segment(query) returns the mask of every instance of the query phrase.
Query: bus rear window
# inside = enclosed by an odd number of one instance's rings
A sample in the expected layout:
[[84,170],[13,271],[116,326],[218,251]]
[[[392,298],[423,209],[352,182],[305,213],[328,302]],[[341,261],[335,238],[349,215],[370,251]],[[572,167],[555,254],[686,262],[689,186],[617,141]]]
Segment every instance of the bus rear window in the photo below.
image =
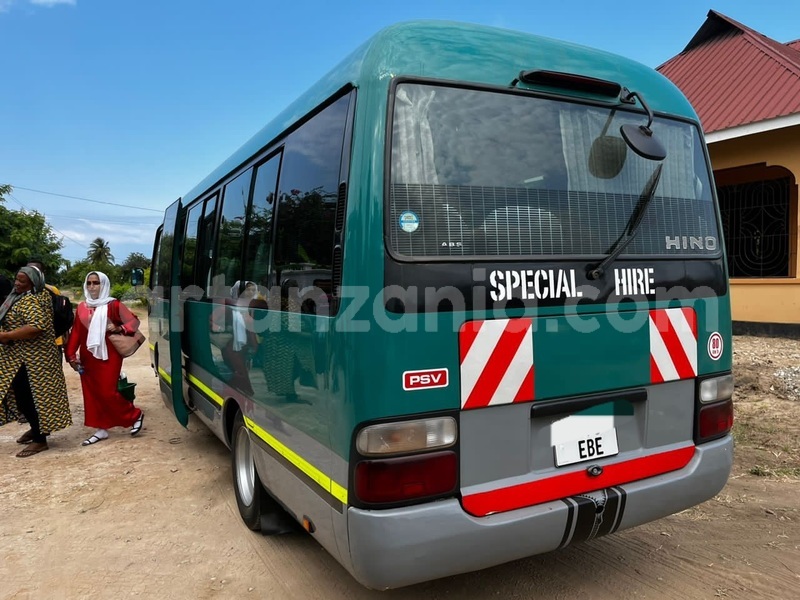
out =
[[[400,258],[587,256],[608,254],[622,234],[657,163],[642,158],[626,147],[619,134],[622,123],[646,124],[645,115],[613,107],[574,103],[517,94],[403,82],[396,87],[392,122],[388,236],[391,251]],[[635,240],[625,249],[625,255],[701,256],[718,255],[721,249],[709,177],[698,130],[690,123],[656,117],[652,129],[667,151],[661,179]],[[620,160],[609,160],[615,152]]]

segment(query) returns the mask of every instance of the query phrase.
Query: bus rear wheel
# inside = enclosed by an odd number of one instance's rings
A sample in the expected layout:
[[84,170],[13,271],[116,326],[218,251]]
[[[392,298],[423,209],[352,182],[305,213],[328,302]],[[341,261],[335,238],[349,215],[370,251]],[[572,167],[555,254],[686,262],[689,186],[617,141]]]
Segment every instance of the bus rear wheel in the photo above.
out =
[[266,492],[261,482],[255,467],[250,437],[244,422],[243,414],[239,410],[234,418],[232,436],[232,471],[234,488],[238,509],[242,519],[249,529],[256,531],[261,530],[261,515],[267,512]]
[[272,535],[296,532],[300,530],[298,523],[267,491],[260,480],[255,466],[251,441],[241,410],[237,412],[234,418],[231,438],[232,454],[232,472],[235,495],[240,516],[249,529],[260,532],[264,535]]

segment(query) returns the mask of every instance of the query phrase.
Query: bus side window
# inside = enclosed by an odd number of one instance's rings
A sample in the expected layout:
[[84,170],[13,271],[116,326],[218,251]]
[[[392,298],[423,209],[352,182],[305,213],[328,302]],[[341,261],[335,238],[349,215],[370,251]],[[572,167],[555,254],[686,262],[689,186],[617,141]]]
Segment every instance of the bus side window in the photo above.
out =
[[263,164],[257,166],[252,200],[248,208],[247,223],[247,233],[244,241],[245,249],[244,280],[257,282],[262,288],[267,288],[271,271],[273,231],[273,221],[278,173],[281,157],[279,152]]
[[150,290],[154,290],[157,285],[161,285],[160,276],[161,252],[161,248],[163,233],[163,225],[157,229],[155,237],[151,271],[150,272],[150,279],[147,283]]
[[304,296],[301,306],[301,312],[323,316],[330,316],[330,305],[332,293],[332,280],[328,278],[324,279],[314,279],[313,286]]
[[299,292],[299,285],[297,281],[293,279],[285,279],[281,284],[280,288],[281,292],[281,301],[280,306],[282,311],[291,312],[298,312],[300,307]]
[[217,195],[215,194],[205,201],[205,206],[203,214],[203,218],[199,228],[198,253],[196,261],[196,269],[195,280],[197,285],[203,287],[207,297],[212,296],[211,279],[211,268],[214,254],[213,252],[214,246],[216,219],[216,205]]
[[[284,310],[299,312],[303,310],[301,291],[313,288],[314,280],[323,280],[331,287],[332,277],[334,234],[343,143],[349,103],[349,97],[345,95],[316,115],[289,136],[286,143],[280,172],[278,200],[275,229],[275,248],[274,269],[280,276],[279,284],[286,301]],[[295,281],[295,286],[284,285],[287,278]],[[296,302],[290,287],[295,287]]]
[[202,201],[190,207],[186,219],[186,227],[183,245],[183,250],[181,262],[181,270],[180,285],[184,290],[195,283],[195,262],[197,254],[198,238],[198,231],[203,208]]
[[245,224],[253,170],[251,168],[241,174],[225,186],[222,202],[220,223],[218,232],[217,251],[212,270],[212,295],[216,298],[229,296],[231,286],[237,281],[241,279],[241,264],[243,248],[242,240],[245,232]]

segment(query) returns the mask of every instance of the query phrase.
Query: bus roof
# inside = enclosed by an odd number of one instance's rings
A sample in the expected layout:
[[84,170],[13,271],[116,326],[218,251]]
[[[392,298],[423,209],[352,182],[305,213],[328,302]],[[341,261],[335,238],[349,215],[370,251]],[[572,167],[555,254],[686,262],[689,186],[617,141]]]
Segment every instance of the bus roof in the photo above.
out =
[[651,68],[621,56],[572,43],[506,29],[444,21],[411,21],[393,25],[381,30],[347,57],[278,115],[187,194],[183,198],[185,204],[192,201],[266,147],[290,127],[340,89],[350,84],[360,89],[385,90],[392,78],[399,76],[413,76],[507,87],[521,71],[537,69],[573,73],[616,82],[642,95],[652,110],[698,121],[698,117],[686,98],[672,82]]

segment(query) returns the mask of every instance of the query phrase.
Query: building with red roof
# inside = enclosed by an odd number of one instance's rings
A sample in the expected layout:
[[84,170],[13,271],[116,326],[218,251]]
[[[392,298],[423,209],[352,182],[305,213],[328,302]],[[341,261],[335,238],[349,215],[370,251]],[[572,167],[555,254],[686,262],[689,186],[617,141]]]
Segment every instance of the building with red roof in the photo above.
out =
[[657,68],[676,84],[688,98],[697,112],[704,130],[716,182],[728,255],[734,322],[770,326],[774,324],[800,326],[800,224],[797,181],[800,176],[800,39],[782,44],[712,9],[703,24],[681,53]]

